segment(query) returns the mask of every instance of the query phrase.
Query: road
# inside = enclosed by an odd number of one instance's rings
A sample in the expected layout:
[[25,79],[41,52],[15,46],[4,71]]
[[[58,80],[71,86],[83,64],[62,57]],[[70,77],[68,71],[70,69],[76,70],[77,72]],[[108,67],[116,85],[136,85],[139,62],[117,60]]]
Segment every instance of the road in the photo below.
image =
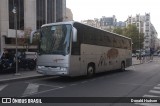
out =
[[[98,74],[94,77],[89,79],[84,77],[69,78],[55,77],[51,77],[36,79],[21,81],[17,81],[17,82],[0,85],[0,96],[3,97],[149,97],[160,97],[160,58],[156,57],[152,62],[146,63],[139,65],[132,66],[126,69],[128,71],[122,72],[120,72],[116,70],[114,71]],[[58,104],[54,104],[54,106],[69,106],[73,105],[74,106],[76,105],[81,106],[81,105],[88,106],[160,106],[160,104],[155,104],[157,103],[152,104],[146,103],[147,104],[141,103],[108,103],[86,103],[88,104],[82,103],[84,104],[80,103],[63,104],[57,103]],[[52,104],[47,104],[50,105]]]

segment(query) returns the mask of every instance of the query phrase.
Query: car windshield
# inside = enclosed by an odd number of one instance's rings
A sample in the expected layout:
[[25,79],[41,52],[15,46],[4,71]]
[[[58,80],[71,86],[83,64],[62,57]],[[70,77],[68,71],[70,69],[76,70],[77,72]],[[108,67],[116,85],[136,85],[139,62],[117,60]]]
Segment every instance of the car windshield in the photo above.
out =
[[48,26],[42,27],[41,34],[41,38],[39,48],[40,48],[39,50],[40,54],[60,54],[65,55],[69,53],[70,44],[71,28],[72,28],[71,25],[55,25],[51,26]]

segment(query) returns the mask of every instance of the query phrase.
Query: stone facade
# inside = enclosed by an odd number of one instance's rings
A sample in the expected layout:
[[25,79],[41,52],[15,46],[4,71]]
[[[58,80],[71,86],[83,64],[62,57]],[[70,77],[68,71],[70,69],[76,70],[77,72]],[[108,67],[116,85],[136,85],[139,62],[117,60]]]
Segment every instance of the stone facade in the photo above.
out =
[[[37,5],[40,5],[36,2],[41,2],[41,1],[45,3],[44,6],[44,11],[42,12],[46,13],[44,15],[44,22],[43,24],[52,22],[63,21],[65,20],[66,14],[66,0],[23,0],[24,6],[25,7],[20,7],[24,9],[23,13],[24,15],[24,25],[22,30],[19,30],[18,28],[17,32],[18,34],[22,32],[24,29],[29,28],[33,30],[37,30],[37,19],[40,17],[37,17]],[[15,48],[15,44],[9,44],[10,41],[12,41],[12,39],[15,39],[15,29],[10,29],[10,20],[13,20],[8,16],[12,15],[12,11],[9,10],[11,4],[8,3],[13,2],[18,2],[18,0],[11,0],[13,1],[5,0],[0,0],[0,52],[4,51],[3,50],[3,48],[13,49]],[[53,17],[52,20],[48,18],[51,16]],[[8,43],[6,45],[6,38]],[[20,46],[19,46],[18,48],[24,48]],[[48,8],[49,6],[53,8]],[[55,11],[54,13],[50,11]],[[50,3],[51,1],[52,3],[52,4]],[[43,3],[40,4],[43,5]],[[50,22],[49,21],[46,20],[50,20]],[[18,15],[17,17],[19,18]],[[13,19],[14,21],[14,18]]]
[[72,9],[66,8],[66,14],[65,21],[73,21],[73,14],[71,10]]

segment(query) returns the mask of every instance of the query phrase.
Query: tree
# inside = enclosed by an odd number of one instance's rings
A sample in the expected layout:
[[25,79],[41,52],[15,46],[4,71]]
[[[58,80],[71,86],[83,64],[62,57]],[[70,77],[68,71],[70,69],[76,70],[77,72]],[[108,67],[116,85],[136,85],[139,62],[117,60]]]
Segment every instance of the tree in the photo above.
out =
[[123,29],[118,27],[119,28],[116,28],[112,31],[115,33],[122,35],[123,33]]
[[29,48],[29,47],[30,33],[31,35],[32,29],[30,27],[29,28],[25,28],[24,31],[20,31],[22,32],[18,35],[21,36],[18,40],[19,44],[22,45],[23,45],[23,46],[26,50],[27,52]]

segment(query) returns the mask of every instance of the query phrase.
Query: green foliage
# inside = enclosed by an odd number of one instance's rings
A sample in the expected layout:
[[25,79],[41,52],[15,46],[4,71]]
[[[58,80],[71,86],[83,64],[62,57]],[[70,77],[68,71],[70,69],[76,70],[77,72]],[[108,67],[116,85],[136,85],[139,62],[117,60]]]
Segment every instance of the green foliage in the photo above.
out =
[[135,25],[130,25],[132,24],[129,25],[125,28],[123,29],[119,28],[115,28],[113,31],[113,32],[118,34],[123,35],[132,39],[132,44],[133,42],[132,49],[135,50],[142,48],[141,49],[143,48],[144,34],[143,33],[139,33],[139,31]]
[[123,30],[122,29],[118,27],[119,28],[116,28],[112,31],[115,33],[122,35],[123,34]]

